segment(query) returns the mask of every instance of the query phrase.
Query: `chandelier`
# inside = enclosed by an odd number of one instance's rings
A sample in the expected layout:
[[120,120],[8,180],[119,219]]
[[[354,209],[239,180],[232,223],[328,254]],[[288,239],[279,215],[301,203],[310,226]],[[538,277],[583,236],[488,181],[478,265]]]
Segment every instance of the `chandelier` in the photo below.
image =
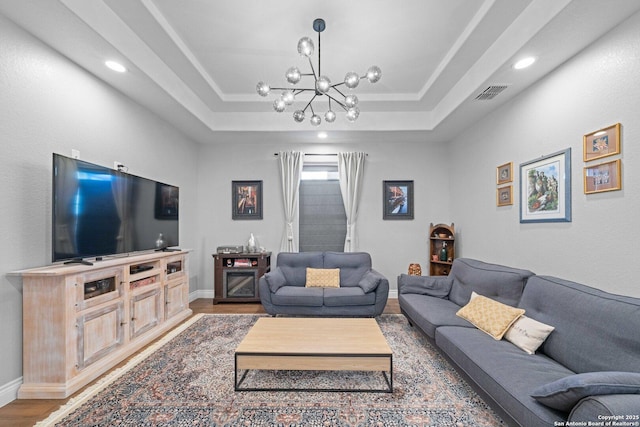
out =
[[315,83],[313,88],[273,88],[261,81],[257,84],[256,89],[259,95],[266,97],[273,90],[282,90],[281,95],[273,102],[273,109],[277,112],[282,112],[296,100],[296,96],[304,92],[312,92],[313,95],[304,108],[294,111],[293,116],[294,120],[299,123],[305,120],[307,110],[309,109],[311,113],[310,121],[312,125],[317,126],[322,122],[321,118],[313,108],[313,101],[326,96],[328,100],[328,109],[324,115],[325,122],[332,123],[337,119],[331,105],[336,104],[346,111],[347,121],[354,122],[358,119],[360,111],[358,107],[358,97],[353,94],[346,95],[337,87],[344,85],[349,89],[356,89],[361,79],[367,79],[371,83],[376,83],[381,77],[381,69],[377,66],[371,66],[363,77],[355,72],[351,71],[346,74],[343,82],[333,84],[329,78],[321,73],[320,36],[325,29],[325,20],[316,18],[313,23],[313,28],[318,34],[318,49],[317,74],[312,61],[315,48],[313,41],[308,37],[301,38],[298,42],[297,48],[300,55],[308,58],[311,72],[304,74],[295,66],[290,67],[285,74],[288,83],[294,86],[300,82],[304,76],[312,76]]

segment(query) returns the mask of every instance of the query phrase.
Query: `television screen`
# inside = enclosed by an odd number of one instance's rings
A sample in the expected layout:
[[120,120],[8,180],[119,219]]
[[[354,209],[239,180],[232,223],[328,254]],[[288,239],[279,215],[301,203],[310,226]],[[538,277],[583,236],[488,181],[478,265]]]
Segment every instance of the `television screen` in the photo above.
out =
[[178,211],[179,191],[177,187],[115,170],[76,159],[53,154],[53,183],[52,258],[53,262],[72,259],[79,259],[164,248],[178,245]]

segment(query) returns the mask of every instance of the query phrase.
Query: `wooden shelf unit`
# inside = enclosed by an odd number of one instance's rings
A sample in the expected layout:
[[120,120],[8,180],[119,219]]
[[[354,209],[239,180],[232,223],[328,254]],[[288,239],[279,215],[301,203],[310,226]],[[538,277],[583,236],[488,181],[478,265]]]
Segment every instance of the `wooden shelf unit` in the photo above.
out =
[[[270,271],[270,266],[271,252],[264,252],[260,253],[220,253],[212,254],[214,261],[214,294],[213,305],[222,302],[260,302],[258,284],[258,280],[266,273]],[[252,284],[252,288],[248,286],[244,288],[249,291],[247,294],[231,295],[228,288],[230,279],[234,274],[239,277],[246,276],[246,280]],[[249,261],[248,265],[240,261]]]
[[[452,263],[455,258],[455,233],[454,224],[449,225],[443,224],[435,224],[431,223],[429,229],[429,276],[435,276],[448,275],[450,271]],[[444,244],[447,254],[447,260],[440,260],[440,252]],[[434,255],[437,258],[434,260]]]
[[21,276],[23,284],[23,382],[18,392],[19,399],[62,399],[69,396],[169,330],[181,323],[192,314],[188,306],[189,288],[188,251],[176,251],[136,255],[100,261],[91,266],[75,264],[57,265],[15,272],[11,275]]

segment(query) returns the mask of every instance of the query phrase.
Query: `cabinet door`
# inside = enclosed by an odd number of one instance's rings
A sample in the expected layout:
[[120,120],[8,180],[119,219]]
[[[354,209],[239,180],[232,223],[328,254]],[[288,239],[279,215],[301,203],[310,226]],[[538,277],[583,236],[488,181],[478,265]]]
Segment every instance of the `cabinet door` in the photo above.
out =
[[188,286],[186,282],[182,281],[172,281],[165,288],[165,319],[168,319],[188,308]]
[[83,314],[77,317],[78,333],[77,347],[78,359],[78,368],[81,369],[101,358],[123,344],[123,304],[121,300],[117,302]]
[[133,296],[130,301],[130,312],[131,316],[130,329],[130,338],[132,339],[155,327],[161,322],[162,310],[161,291],[160,287],[155,287],[146,292]]

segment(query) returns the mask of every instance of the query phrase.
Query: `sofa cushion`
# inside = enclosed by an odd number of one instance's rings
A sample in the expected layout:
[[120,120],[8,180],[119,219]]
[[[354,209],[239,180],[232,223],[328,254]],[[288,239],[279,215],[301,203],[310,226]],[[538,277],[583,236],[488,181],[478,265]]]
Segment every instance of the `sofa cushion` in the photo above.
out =
[[576,283],[548,276],[533,276],[528,281],[519,306],[526,310],[527,316],[555,327],[554,331],[544,342],[539,350],[576,373],[604,371],[621,371],[640,372],[640,363],[638,363],[638,348],[640,325],[640,299],[616,295]]
[[357,286],[364,275],[367,271],[371,270],[372,264],[370,254],[362,252],[324,252],[324,268],[340,268],[340,287]]
[[535,389],[531,395],[538,401],[545,405],[568,413],[575,405],[578,401],[587,396],[621,394],[640,394],[640,373],[606,371],[604,372],[594,372],[571,375],[541,386]]
[[536,387],[575,373],[542,354],[529,355],[505,340],[496,341],[488,335],[477,329],[448,326],[437,327],[435,340],[438,347],[478,384],[479,388],[491,396],[500,406],[523,426],[532,427],[546,427],[553,426],[555,422],[566,419],[566,414],[536,402],[530,395]]
[[306,268],[306,278],[305,287],[340,288],[340,269],[326,269]]
[[310,306],[319,307],[323,305],[323,288],[309,288],[298,286],[284,286],[271,296],[272,303],[276,305],[297,306]]
[[449,276],[453,279],[452,287],[449,297],[452,301],[461,306],[467,305],[473,291],[477,293],[511,306],[517,306],[528,278],[535,274],[530,271],[503,266],[466,258],[459,258],[454,260]]
[[506,332],[516,320],[524,314],[525,310],[515,308],[483,296],[477,294],[473,292],[469,303],[456,312],[456,315],[472,323],[479,329],[488,334],[497,340],[500,340]]
[[322,252],[304,252],[298,253],[282,252],[278,254],[277,261],[277,267],[280,268],[287,282],[287,286],[299,286],[304,287],[306,282],[306,267],[317,268],[323,268],[324,265]]
[[350,306],[375,305],[375,293],[364,293],[360,287],[356,286],[357,287],[326,288],[324,290],[324,305],[336,307],[345,306]]
[[365,293],[373,292],[376,289],[383,277],[379,274],[377,274],[370,270],[370,271],[366,272],[362,278],[359,282],[358,285],[362,290]]
[[402,274],[398,278],[398,286],[400,294],[418,294],[427,295],[439,298],[447,298],[451,289],[452,283],[452,279],[448,276],[417,276]]
[[409,319],[414,323],[431,339],[435,339],[435,332],[437,327],[445,325],[449,325],[474,328],[473,324],[455,315],[460,307],[449,300],[425,295],[415,294],[405,294],[401,293],[398,296],[400,306]]
[[286,285],[287,283],[286,279],[283,274],[281,269],[276,268],[272,271],[265,273],[264,276],[267,283],[271,292],[274,293],[281,287]]
[[523,315],[508,329],[504,336],[505,339],[523,350],[529,354],[534,354],[535,352],[554,329],[554,327],[535,320]]

